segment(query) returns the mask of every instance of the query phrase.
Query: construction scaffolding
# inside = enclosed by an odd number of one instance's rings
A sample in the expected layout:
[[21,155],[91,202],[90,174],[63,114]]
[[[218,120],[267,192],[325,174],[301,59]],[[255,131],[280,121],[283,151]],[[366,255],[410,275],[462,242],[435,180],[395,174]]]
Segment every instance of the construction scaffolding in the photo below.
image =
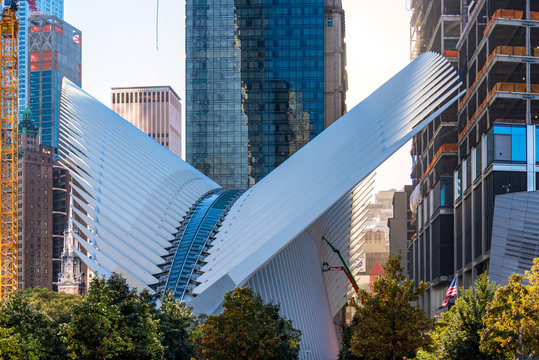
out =
[[0,22],[1,41],[0,56],[1,75],[0,84],[0,147],[0,255],[0,299],[4,299],[17,291],[18,285],[18,186],[17,182],[18,160],[18,133],[17,129],[18,119],[18,34],[19,26],[16,15],[17,6],[12,2],[12,6],[3,10]]

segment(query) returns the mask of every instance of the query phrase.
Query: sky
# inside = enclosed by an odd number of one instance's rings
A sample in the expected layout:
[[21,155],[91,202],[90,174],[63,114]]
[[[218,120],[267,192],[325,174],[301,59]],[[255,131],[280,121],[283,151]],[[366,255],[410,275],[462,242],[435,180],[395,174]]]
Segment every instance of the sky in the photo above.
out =
[[[83,45],[82,78],[83,89],[110,107],[110,87],[169,85],[185,100],[185,0],[65,0],[65,20],[82,31]],[[411,12],[405,9],[405,0],[342,0],[345,12],[348,84],[347,101],[348,110],[352,108],[401,69],[409,63],[409,23]],[[398,189],[411,182],[409,176],[411,169],[410,145],[407,144],[377,170],[375,191],[393,188]],[[156,48],[156,19],[157,1],[159,1],[158,46]]]

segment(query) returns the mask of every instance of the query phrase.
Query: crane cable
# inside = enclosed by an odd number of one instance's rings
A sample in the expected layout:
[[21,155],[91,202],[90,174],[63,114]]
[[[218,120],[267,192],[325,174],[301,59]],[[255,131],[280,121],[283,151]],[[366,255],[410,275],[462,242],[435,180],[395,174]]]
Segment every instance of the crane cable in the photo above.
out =
[[158,51],[158,41],[159,23],[159,0],[157,0],[156,18],[156,51]]

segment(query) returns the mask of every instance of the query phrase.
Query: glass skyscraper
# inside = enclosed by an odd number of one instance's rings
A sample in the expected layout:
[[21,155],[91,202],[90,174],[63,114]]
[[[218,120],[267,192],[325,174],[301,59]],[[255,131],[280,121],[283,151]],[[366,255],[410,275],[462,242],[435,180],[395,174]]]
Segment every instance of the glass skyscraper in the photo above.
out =
[[80,31],[67,23],[54,16],[48,15],[34,16],[29,19],[29,52],[30,58],[29,75],[29,107],[32,112],[32,121],[39,127],[41,134],[41,140],[43,145],[58,147],[58,125],[61,88],[64,77],[81,86],[82,35]]
[[[29,32],[28,25],[28,21],[31,14],[28,1],[19,1],[19,8],[17,12],[20,27],[19,34],[19,115],[22,120],[22,110],[28,106],[28,101],[27,78],[29,62],[28,61],[28,36]],[[35,0],[35,3],[38,13],[53,15],[63,20],[64,14],[64,0]],[[11,0],[3,0],[3,7],[9,7],[11,4]]]
[[187,161],[224,187],[243,187],[252,185],[261,179],[324,129],[324,28],[334,22],[326,22],[325,0],[187,0],[186,83],[186,149]]

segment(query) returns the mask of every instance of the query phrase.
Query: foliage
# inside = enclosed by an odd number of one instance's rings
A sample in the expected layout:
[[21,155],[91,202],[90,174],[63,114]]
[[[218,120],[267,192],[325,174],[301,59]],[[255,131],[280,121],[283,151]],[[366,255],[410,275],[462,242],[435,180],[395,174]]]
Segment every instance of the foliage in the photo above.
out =
[[74,305],[79,304],[84,301],[85,297],[78,295],[74,295],[61,293],[50,291],[45,288],[40,288],[36,287],[22,291],[21,296],[27,298],[29,302],[35,306],[37,310],[46,314],[54,321],[59,324],[70,322],[72,310]]
[[0,327],[0,359],[18,359],[23,357],[23,351],[22,353],[23,346],[21,336],[20,334],[14,332],[13,328],[8,328]]
[[198,357],[210,360],[225,359],[237,360],[244,359],[297,359],[299,355],[299,344],[301,332],[293,328],[292,321],[283,319],[279,314],[279,306],[270,303],[264,304],[260,295],[256,295],[247,287],[244,288],[235,288],[233,292],[228,291],[224,297],[224,311],[219,315],[210,315],[200,327],[200,335],[195,340],[198,346]]
[[[456,300],[455,305],[448,311],[443,313],[432,335],[435,344],[437,345],[434,353],[435,358],[446,359],[487,360],[491,357],[480,350],[480,331],[484,330],[483,318],[486,314],[487,308],[493,300],[496,289],[494,283],[490,282],[486,274],[482,274],[477,279],[473,288],[465,289],[459,289],[460,293],[460,297]],[[424,354],[424,358],[428,357]]]
[[353,328],[349,346],[349,351],[360,358],[377,359],[400,359],[414,356],[418,348],[428,346],[431,342],[430,336],[426,333],[433,327],[433,320],[427,318],[424,312],[418,306],[412,306],[411,302],[416,301],[426,288],[428,284],[421,282],[417,288],[414,281],[407,280],[400,265],[401,261],[401,255],[390,257],[384,270],[384,274],[373,283],[373,295],[361,289],[358,295],[361,304],[352,303],[356,310],[355,316],[357,323]]
[[355,327],[357,327],[358,320],[355,316],[350,323],[344,327],[342,338],[342,348],[339,354],[338,360],[361,360],[361,358],[357,356],[352,353],[350,348],[350,344]]
[[539,355],[539,297],[539,259],[535,259],[533,268],[524,275],[511,274],[508,285],[499,288],[496,292],[495,297],[488,309],[484,319],[485,328],[481,333],[481,350],[496,358],[511,359],[521,354],[519,347],[519,338],[522,334],[522,355],[533,357]]
[[58,335],[59,331],[59,326],[53,319],[46,314],[38,310],[37,308],[24,294],[20,292],[11,296],[3,301],[0,308],[0,333],[2,336],[0,342],[0,357],[7,359],[65,359],[65,353],[61,342]]
[[197,321],[190,308],[186,307],[185,303],[175,300],[172,292],[167,292],[161,301],[161,305],[155,315],[159,320],[159,332],[161,335],[161,342],[164,347],[164,358],[168,360],[181,359],[190,359],[195,356],[196,348],[192,342],[191,335],[197,325]]
[[85,302],[75,305],[70,323],[66,325],[64,338],[71,359],[162,359],[164,349],[160,341],[158,330],[158,322],[155,317],[150,295],[145,291],[138,297],[136,293],[129,289],[124,278],[117,274],[112,274],[109,279],[94,278],[89,289],[89,294]]

